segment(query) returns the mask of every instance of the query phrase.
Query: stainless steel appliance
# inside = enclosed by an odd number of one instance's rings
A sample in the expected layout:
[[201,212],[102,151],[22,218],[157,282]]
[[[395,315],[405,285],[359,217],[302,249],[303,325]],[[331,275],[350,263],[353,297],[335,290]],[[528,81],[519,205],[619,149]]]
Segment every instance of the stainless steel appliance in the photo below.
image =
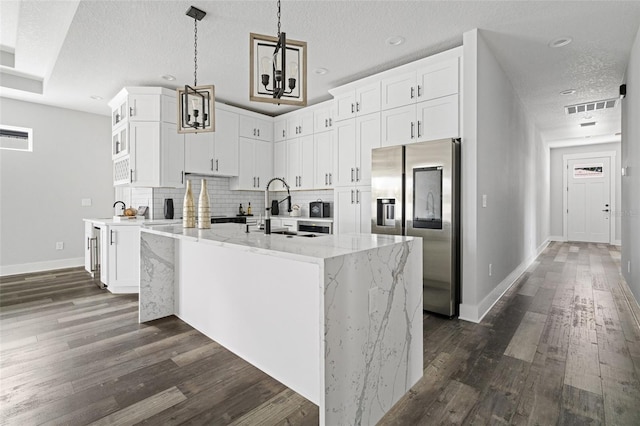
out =
[[452,317],[458,314],[459,294],[459,261],[460,257],[459,234],[460,141],[455,138],[406,145],[374,149],[372,153],[372,233],[415,236],[423,238],[423,309]]
[[310,202],[309,215],[310,217],[314,217],[323,218],[331,217],[330,208],[330,202],[323,202],[319,199],[318,201]]
[[330,222],[301,221],[300,219],[297,223],[297,228],[298,232],[307,232],[327,234],[332,234],[332,223]]

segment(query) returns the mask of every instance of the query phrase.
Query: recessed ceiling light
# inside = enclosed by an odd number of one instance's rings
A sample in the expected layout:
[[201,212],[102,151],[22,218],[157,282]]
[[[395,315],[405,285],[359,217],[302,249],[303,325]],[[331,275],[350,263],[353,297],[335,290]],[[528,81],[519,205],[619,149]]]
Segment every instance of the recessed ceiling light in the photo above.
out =
[[575,94],[576,92],[576,90],[574,89],[568,89],[561,92],[559,93],[562,95],[568,95]]
[[564,37],[560,37],[553,40],[548,43],[548,46],[552,48],[557,48],[565,46],[571,43],[572,42],[572,38],[571,37],[563,36]]
[[393,46],[397,46],[402,44],[405,42],[405,38],[401,36],[394,36],[386,39],[386,44]]
[[166,74],[167,75],[162,75],[161,78],[168,81],[172,81],[176,80],[176,77],[172,75]]
[[322,68],[317,68],[314,70],[315,74],[322,75],[324,75],[328,73],[328,70],[325,68],[324,68],[320,67]]
[[90,98],[94,100],[102,100],[103,98],[103,97],[96,95],[91,95]]

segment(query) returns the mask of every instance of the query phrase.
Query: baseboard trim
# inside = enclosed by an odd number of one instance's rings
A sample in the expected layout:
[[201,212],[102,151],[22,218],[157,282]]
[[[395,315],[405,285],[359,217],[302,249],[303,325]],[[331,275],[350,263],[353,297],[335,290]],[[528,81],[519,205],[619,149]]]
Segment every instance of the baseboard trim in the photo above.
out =
[[613,245],[617,246],[621,246],[621,240],[614,240],[612,244]]
[[563,236],[549,236],[548,239],[550,241],[558,241],[563,242],[567,241],[565,237]]
[[12,265],[0,266],[0,276],[4,276],[29,273],[37,272],[60,269],[82,266],[84,265],[84,257],[78,258],[62,259],[58,260]]
[[484,317],[504,294],[520,277],[533,263],[537,257],[541,254],[551,241],[551,236],[537,248],[535,253],[524,261],[490,292],[478,305],[460,304],[459,309],[459,319],[475,323],[480,323]]

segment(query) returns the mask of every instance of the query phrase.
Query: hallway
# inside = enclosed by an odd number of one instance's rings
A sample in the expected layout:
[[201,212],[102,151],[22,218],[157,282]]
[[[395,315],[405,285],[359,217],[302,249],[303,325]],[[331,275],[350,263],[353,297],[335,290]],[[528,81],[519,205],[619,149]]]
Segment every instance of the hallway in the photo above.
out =
[[[312,425],[318,422],[318,407],[172,316],[140,325],[137,321],[137,299],[135,295],[113,295],[98,288],[81,268],[0,278],[0,328],[1,346],[0,369],[0,424],[86,424],[100,420],[100,424],[161,424]],[[640,311],[619,273],[619,247],[598,244],[554,242],[550,244],[518,282],[503,296],[479,325],[424,314],[424,377],[385,416],[379,425],[500,424],[581,425],[585,424],[640,425],[640,326]]]

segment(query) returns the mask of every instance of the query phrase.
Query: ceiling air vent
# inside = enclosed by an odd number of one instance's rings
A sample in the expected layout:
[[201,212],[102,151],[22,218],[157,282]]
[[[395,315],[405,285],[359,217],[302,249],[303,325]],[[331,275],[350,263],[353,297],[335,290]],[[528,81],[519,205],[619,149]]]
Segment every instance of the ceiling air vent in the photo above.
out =
[[582,113],[594,111],[598,111],[613,108],[617,105],[617,99],[609,99],[607,100],[602,100],[596,101],[580,104],[565,106],[565,112],[569,115],[578,113]]

